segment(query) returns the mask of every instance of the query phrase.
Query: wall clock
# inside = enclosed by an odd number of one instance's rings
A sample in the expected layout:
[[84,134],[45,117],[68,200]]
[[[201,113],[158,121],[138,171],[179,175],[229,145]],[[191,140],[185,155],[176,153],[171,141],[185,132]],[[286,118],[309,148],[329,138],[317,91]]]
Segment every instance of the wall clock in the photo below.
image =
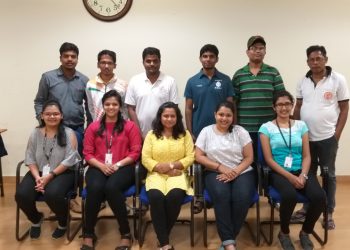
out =
[[119,19],[126,15],[130,8],[132,4],[132,0],[83,0],[84,5],[85,7],[91,15],[100,20],[105,21],[114,21]]

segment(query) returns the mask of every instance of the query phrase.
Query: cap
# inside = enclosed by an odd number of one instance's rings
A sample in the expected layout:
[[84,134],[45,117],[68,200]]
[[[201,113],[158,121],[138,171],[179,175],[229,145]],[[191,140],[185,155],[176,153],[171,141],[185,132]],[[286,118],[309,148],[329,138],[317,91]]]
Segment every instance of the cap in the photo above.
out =
[[259,43],[257,42],[264,44],[266,47],[266,43],[263,37],[258,35],[250,37],[247,43],[247,47],[248,49],[256,43]]

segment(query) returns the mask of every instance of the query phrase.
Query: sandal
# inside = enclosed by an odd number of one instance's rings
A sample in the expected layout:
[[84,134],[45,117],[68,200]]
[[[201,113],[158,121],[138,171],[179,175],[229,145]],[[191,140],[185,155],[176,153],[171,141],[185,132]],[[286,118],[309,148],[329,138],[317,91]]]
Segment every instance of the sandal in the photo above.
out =
[[304,222],[305,220],[306,215],[306,211],[302,209],[298,210],[294,213],[292,215],[290,221],[292,223],[297,223]]
[[81,238],[92,238],[92,242],[93,246],[91,246],[84,244],[81,246],[80,250],[95,250],[95,246],[97,242],[97,238],[96,235],[90,236],[92,235],[82,235],[78,237]]
[[197,199],[195,202],[193,206],[193,210],[194,214],[198,214],[202,212],[203,208],[203,200],[198,198]]
[[122,239],[126,239],[130,241],[130,243],[127,247],[126,245],[118,246],[114,249],[117,250],[131,250],[132,248],[133,243],[133,239],[131,235],[132,234],[124,234],[126,235],[122,235],[121,238]]
[[[334,230],[335,228],[335,223],[333,218],[329,218],[328,221],[327,226],[329,231],[330,230]],[[323,219],[322,223],[322,227],[325,228],[325,222]]]

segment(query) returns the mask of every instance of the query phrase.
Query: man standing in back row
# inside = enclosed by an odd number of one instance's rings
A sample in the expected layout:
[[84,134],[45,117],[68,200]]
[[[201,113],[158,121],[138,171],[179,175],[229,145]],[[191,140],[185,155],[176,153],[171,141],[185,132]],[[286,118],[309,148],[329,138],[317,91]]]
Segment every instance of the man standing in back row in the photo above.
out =
[[[324,46],[315,45],[310,47],[306,50],[307,58],[307,63],[310,69],[298,84],[296,96],[297,100],[294,112],[294,118],[304,120],[309,129],[309,133],[311,160],[310,174],[316,175],[318,166],[327,166],[329,175],[328,182],[327,199],[328,221],[328,229],[335,229],[333,214],[335,206],[336,181],[335,168],[335,163],[339,140],[347,119],[349,108],[349,92],[346,80],[344,76],[332,70],[331,66],[326,66],[328,59]],[[292,217],[292,221],[304,221],[307,210],[307,206],[304,205],[302,209],[295,212]]]
[[273,120],[275,114],[273,109],[272,100],[274,93],[285,89],[280,73],[277,69],[264,63],[263,61],[266,54],[266,43],[263,37],[258,35],[250,37],[247,43],[247,49],[246,53],[249,59],[249,63],[234,74],[232,81],[235,93],[234,99],[236,103],[237,113],[237,123],[242,126],[248,131],[253,142],[255,161],[257,157],[257,148],[258,130],[263,123]]
[[[74,130],[78,141],[78,146],[79,152],[82,156],[82,144],[84,133],[85,116],[86,116],[88,123],[91,122],[91,116],[88,110],[85,89],[88,78],[84,75],[75,69],[78,62],[79,50],[75,44],[64,42],[59,49],[61,66],[58,68],[47,72],[43,74],[39,83],[38,91],[34,101],[34,106],[37,119],[40,121],[40,115],[42,111],[43,104],[50,99],[54,99],[58,101],[62,107],[64,125]],[[84,113],[83,103],[85,106],[85,115]]]
[[161,57],[159,49],[150,47],[144,49],[142,55],[145,72],[132,77],[129,83],[126,95],[125,102],[127,105],[130,119],[137,124],[141,132],[143,140],[152,128],[152,122],[156,116],[159,107],[164,103],[170,101],[178,105],[178,93],[174,78],[165,74],[160,71]]

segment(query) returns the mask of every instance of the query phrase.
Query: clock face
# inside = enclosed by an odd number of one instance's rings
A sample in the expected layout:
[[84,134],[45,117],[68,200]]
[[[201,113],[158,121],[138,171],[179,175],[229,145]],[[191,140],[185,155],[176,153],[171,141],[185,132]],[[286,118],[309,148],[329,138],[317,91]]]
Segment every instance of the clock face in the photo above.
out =
[[131,6],[132,2],[132,0],[83,0],[84,5],[91,15],[92,15],[96,18],[105,21],[113,21],[119,19],[125,15],[129,10]]

